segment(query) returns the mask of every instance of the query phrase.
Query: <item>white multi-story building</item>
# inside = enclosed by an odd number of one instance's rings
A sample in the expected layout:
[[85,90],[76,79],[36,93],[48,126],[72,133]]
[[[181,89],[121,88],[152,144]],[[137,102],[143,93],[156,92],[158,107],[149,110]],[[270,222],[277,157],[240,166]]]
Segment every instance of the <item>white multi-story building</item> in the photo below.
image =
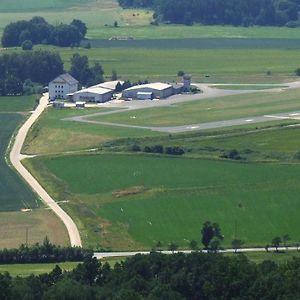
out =
[[67,94],[74,93],[78,90],[78,81],[71,76],[71,75],[67,73],[61,75],[57,77],[49,83],[49,100],[62,99],[67,99]]

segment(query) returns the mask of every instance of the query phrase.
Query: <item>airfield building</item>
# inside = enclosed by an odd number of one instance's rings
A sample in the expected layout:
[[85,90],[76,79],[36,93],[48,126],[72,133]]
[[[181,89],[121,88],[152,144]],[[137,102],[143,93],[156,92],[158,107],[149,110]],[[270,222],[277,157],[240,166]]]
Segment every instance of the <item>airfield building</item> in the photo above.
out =
[[88,102],[101,103],[109,101],[113,96],[114,91],[112,90],[99,87],[92,87],[94,88],[89,88],[78,91],[73,94],[73,100],[74,102],[83,101]]
[[172,85],[164,83],[153,83],[149,84],[144,84],[131,87],[125,90],[124,90],[122,95],[124,98],[128,98],[137,99],[143,95],[147,95],[141,93],[148,93],[149,96],[152,92],[152,94],[154,98],[166,98],[174,94],[174,90]]
[[67,73],[61,75],[57,77],[49,83],[49,98],[50,100],[61,99],[66,99],[68,94],[76,92],[78,89],[78,81],[71,76],[71,75]]

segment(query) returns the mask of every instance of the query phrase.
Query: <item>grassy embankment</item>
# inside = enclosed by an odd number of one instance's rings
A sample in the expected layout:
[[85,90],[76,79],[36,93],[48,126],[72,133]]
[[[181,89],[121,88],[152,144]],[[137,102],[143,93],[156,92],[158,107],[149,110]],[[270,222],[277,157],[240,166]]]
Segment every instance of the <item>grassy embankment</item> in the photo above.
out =
[[[38,242],[42,242],[46,235],[54,242],[61,244],[66,244],[68,240],[65,228],[52,212],[46,211],[36,195],[30,190],[13,170],[9,168],[5,159],[5,153],[9,142],[12,135],[24,120],[29,110],[34,108],[36,96],[26,96],[22,97],[0,97],[0,122],[1,126],[0,137],[1,142],[0,145],[0,175],[1,179],[0,184],[0,201],[1,205],[0,210],[0,247],[15,247],[25,242],[26,230],[28,230],[28,241],[30,244]],[[22,212],[21,209],[32,209],[32,211]],[[56,232],[60,232],[59,236]]]

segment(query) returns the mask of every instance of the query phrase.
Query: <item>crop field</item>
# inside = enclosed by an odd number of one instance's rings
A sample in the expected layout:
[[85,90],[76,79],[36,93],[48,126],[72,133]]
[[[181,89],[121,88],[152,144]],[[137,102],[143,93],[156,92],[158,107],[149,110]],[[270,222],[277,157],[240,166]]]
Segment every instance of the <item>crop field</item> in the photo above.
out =
[[26,243],[26,230],[28,235],[28,244],[31,245],[38,243],[42,244],[45,237],[47,236],[52,243],[59,245],[69,245],[69,238],[63,223],[61,222],[53,212],[42,207],[31,211],[23,212],[19,211],[7,212],[0,212],[0,248],[4,248],[19,247],[22,243]]
[[241,118],[242,117],[249,117],[267,114],[272,114],[282,112],[288,112],[296,110],[300,110],[299,95],[299,89],[291,89],[282,91],[257,93],[253,93],[200,100],[182,104],[178,104],[171,106],[138,110],[115,114],[94,117],[90,119],[101,121],[124,124],[148,126],[171,126],[192,124]]
[[[92,48],[125,48],[166,49],[290,49],[300,49],[300,40],[296,39],[277,38],[275,39],[256,39],[234,38],[194,38],[168,39],[154,39],[132,40],[88,40],[91,44]],[[83,40],[82,45],[85,45],[87,42]]]
[[0,114],[0,124],[1,128],[0,135],[0,156],[1,154],[0,163],[0,175],[1,179],[0,184],[0,211],[11,211],[20,210],[24,208],[35,208],[39,206],[36,197],[27,186],[24,185],[20,178],[16,175],[14,171],[8,167],[4,158],[5,152],[9,141],[11,136],[18,125],[22,122],[23,118],[21,115],[13,114]]
[[60,53],[65,64],[65,69],[70,69],[70,58],[75,53],[88,56],[91,63],[98,62],[103,66],[107,80],[111,77],[111,71],[116,70],[120,79],[141,80],[147,79],[152,80],[167,80],[177,82],[181,79],[177,77],[178,70],[182,70],[193,75],[193,82],[234,83],[281,83],[287,81],[291,81],[297,78],[294,74],[297,67],[295,63],[300,60],[300,51],[296,50],[272,49],[171,49],[154,49],[112,48],[76,49],[66,48],[44,47],[47,49],[51,49]]
[[13,96],[9,96],[3,97],[5,96],[0,97],[0,113],[7,112],[21,112],[28,111],[33,109],[35,105],[36,96],[34,95],[30,95],[32,96],[19,96],[17,97]]
[[[46,235],[49,237],[52,242],[59,244],[68,244],[68,237],[65,229],[63,225],[51,211],[46,210],[37,197],[21,179],[7,164],[5,158],[5,154],[10,138],[17,127],[25,120],[24,115],[34,107],[36,96],[11,97],[0,97],[0,124],[1,128],[0,133],[0,202],[0,247],[18,247],[21,243],[25,243],[26,228],[28,231],[28,242],[31,244],[38,242],[42,242]],[[28,212],[20,211],[27,208]],[[56,232],[60,232],[59,236]]]
[[148,130],[127,128],[122,128],[75,122],[61,120],[64,118],[79,115],[89,114],[104,111],[102,108],[81,110],[71,109],[57,110],[49,108],[40,118],[29,132],[23,148],[23,152],[29,154],[36,154],[59,153],[69,151],[80,151],[80,150],[97,148],[100,144],[114,139],[130,137],[151,136],[159,135],[159,133],[152,132]]
[[[86,245],[93,244],[96,239],[100,246],[114,249],[147,248],[155,245],[157,241],[161,241],[165,247],[171,242],[175,242],[182,247],[188,247],[188,242],[192,239],[199,240],[201,224],[208,220],[218,222],[223,230],[225,236],[224,245],[228,247],[235,234],[244,240],[247,245],[264,245],[270,242],[273,236],[289,233],[294,241],[298,241],[297,219],[297,209],[300,205],[297,196],[299,192],[299,165],[251,164],[149,156],[103,155],[83,155],[81,156],[44,157],[30,159],[30,164],[46,186],[51,190],[55,184],[47,179],[53,174],[60,186],[57,196],[73,200],[68,206],[84,225],[84,238]],[[235,233],[235,222],[238,226]]]

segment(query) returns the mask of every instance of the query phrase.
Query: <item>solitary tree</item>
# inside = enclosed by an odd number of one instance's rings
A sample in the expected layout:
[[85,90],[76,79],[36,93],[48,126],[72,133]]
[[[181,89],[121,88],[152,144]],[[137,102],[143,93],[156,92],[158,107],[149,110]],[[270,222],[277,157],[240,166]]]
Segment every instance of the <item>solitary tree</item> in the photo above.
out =
[[272,246],[276,248],[276,252],[278,252],[278,248],[280,245],[282,241],[280,237],[276,236],[278,237],[274,237],[272,240]]
[[176,251],[178,249],[178,245],[174,243],[171,243],[168,248],[168,249],[174,253],[174,251]]
[[195,240],[191,240],[189,246],[190,244],[190,248],[193,250],[196,250],[198,246],[196,241]]
[[209,247],[210,245],[210,250],[214,253],[216,253],[220,248],[220,246],[221,242],[219,238],[215,236],[210,242]]
[[221,240],[223,239],[223,237],[221,233],[221,230],[218,224],[216,223],[212,223],[208,221],[203,224],[201,232],[202,234],[202,243],[206,249],[207,249],[211,241],[214,237],[216,237]]
[[285,234],[282,238],[282,240],[284,244],[284,245],[287,249],[287,242],[291,240],[291,236],[290,238],[289,234]]
[[237,250],[241,248],[244,243],[244,242],[238,239],[233,239],[235,240],[232,240],[231,244],[233,249],[235,249],[235,254],[237,251]]

